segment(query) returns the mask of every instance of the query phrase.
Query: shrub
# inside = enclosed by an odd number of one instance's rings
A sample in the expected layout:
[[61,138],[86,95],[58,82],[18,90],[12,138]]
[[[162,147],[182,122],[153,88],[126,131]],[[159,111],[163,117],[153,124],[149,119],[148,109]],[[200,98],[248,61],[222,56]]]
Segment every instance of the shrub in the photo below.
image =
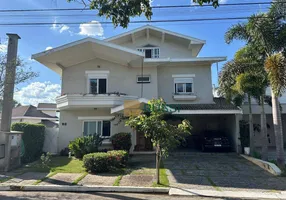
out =
[[132,145],[131,140],[131,134],[129,133],[125,133],[121,132],[123,133],[118,133],[112,136],[111,139],[112,144],[114,149],[117,150],[124,150],[128,152],[129,152],[130,149]]
[[101,135],[92,135],[90,136],[86,136],[77,138],[73,141],[70,142],[69,147],[69,148],[76,158],[80,158],[80,159],[85,155],[91,153],[98,152],[98,149],[100,145],[101,145],[103,140],[100,136]]
[[13,131],[19,131],[23,132],[22,139],[24,148],[24,152],[22,152],[22,155],[21,159],[22,163],[26,163],[35,161],[35,160],[39,159],[42,153],[42,149],[44,144],[45,134],[45,126],[41,124],[20,123],[16,123],[12,124],[11,129]]
[[85,168],[89,171],[93,173],[98,172],[108,172],[126,166],[128,155],[129,154],[125,151],[110,151],[106,153],[94,153],[88,154],[83,157],[83,163]]

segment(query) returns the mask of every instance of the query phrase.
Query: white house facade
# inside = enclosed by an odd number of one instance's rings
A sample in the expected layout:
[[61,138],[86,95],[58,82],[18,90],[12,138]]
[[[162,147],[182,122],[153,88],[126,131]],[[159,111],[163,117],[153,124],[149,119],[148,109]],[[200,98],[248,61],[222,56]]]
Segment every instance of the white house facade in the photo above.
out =
[[148,150],[143,136],[122,123],[118,123],[117,116],[123,113],[127,103],[136,100],[142,107],[149,99],[162,97],[173,111],[174,115],[189,119],[193,127],[192,131],[193,137],[192,141],[196,145],[196,137],[206,130],[217,130],[225,132],[231,140],[233,151],[239,151],[239,121],[242,117],[242,110],[220,98],[214,98],[212,92],[211,68],[212,64],[226,60],[226,57],[199,57],[198,55],[206,42],[192,37],[147,25],[105,40],[99,40],[92,38],[88,38],[71,43],[33,55],[31,57],[62,76],[62,95],[56,99],[57,107],[60,111],[59,151],[68,146],[69,142],[77,137],[96,133],[105,138],[104,145],[110,145],[109,137],[120,132],[132,132],[132,146],[131,151],[143,151]]

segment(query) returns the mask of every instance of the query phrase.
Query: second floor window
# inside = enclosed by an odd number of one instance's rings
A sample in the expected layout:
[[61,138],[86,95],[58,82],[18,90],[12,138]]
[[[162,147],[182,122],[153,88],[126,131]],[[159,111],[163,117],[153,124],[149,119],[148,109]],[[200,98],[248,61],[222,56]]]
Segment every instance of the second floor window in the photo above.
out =
[[101,79],[91,78],[93,79],[89,79],[89,93],[94,94],[106,94],[107,90],[107,80],[105,79]]
[[175,78],[174,82],[175,86],[175,93],[178,94],[187,94],[195,92],[193,90],[193,78]]
[[137,50],[144,53],[145,54],[145,58],[159,58],[160,56],[160,49],[158,48],[150,47],[146,47],[144,48],[138,48]]

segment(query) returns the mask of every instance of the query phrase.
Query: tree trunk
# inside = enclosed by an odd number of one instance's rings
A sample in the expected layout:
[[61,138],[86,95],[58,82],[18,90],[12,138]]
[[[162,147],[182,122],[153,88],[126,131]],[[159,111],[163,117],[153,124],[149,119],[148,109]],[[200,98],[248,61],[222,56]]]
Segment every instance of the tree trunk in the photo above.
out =
[[248,97],[249,113],[249,132],[250,148],[250,155],[253,156],[254,154],[254,139],[253,124],[252,108],[251,101],[251,97],[248,93]]
[[267,161],[268,159],[268,138],[267,133],[268,135],[267,130],[267,123],[265,111],[264,100],[264,93],[261,97],[261,127],[262,143],[262,149],[261,153],[262,159]]
[[272,108],[273,122],[275,135],[276,149],[277,163],[280,168],[284,168],[285,166],[284,147],[283,137],[282,124],[281,113],[278,98],[274,94],[272,90]]
[[160,145],[157,145],[156,156],[156,183],[159,184],[160,184],[160,166],[161,156],[161,152]]

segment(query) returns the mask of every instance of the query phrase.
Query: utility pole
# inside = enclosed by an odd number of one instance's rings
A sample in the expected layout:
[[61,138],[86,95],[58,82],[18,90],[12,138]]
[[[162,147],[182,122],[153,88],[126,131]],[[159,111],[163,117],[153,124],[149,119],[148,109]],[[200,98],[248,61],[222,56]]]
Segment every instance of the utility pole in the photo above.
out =
[[0,170],[8,171],[10,164],[11,159],[10,155],[11,151],[11,142],[12,138],[10,132],[12,111],[13,105],[13,98],[15,81],[15,77],[17,62],[18,39],[20,39],[20,37],[16,34],[12,34],[8,33],[7,36],[9,37],[8,42],[8,48],[7,57],[6,70],[4,84],[2,112],[1,121],[0,144],[4,145],[3,149],[2,150],[4,149],[4,158],[0,159]]

